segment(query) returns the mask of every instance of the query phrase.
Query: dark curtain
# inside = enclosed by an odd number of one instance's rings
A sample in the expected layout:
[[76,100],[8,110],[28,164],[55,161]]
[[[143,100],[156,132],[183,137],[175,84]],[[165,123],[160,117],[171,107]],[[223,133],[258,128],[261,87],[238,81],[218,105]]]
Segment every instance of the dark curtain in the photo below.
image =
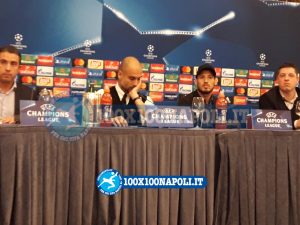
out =
[[[74,142],[65,142],[54,137],[46,128],[30,127],[1,127],[0,132],[0,225],[7,225],[112,225],[153,225],[157,224],[166,225],[178,224],[197,225],[211,225],[213,221],[215,174],[215,131],[160,129],[92,129],[84,138]],[[142,189],[122,190],[114,196],[105,196],[96,189],[96,177],[103,169],[112,168],[117,170],[123,175],[191,175],[206,176],[208,180],[208,186],[204,189]]]
[[219,141],[221,153],[221,161],[215,207],[215,225],[300,225],[300,219],[300,131],[288,132],[264,131],[239,131],[219,135]]

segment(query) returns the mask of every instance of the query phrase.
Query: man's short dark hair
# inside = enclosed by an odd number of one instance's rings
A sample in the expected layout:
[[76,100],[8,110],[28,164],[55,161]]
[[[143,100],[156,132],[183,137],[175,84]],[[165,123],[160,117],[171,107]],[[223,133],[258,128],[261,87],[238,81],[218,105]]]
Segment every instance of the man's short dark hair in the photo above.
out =
[[9,45],[4,46],[0,47],[0,53],[5,52],[7,52],[18,55],[19,57],[19,59],[21,59],[21,55],[18,49],[13,46]]
[[277,75],[278,76],[281,69],[284,68],[294,68],[295,71],[297,76],[299,76],[299,70],[295,64],[286,62],[287,63],[284,63],[281,65],[279,67],[276,71],[275,74],[275,79],[277,79]]

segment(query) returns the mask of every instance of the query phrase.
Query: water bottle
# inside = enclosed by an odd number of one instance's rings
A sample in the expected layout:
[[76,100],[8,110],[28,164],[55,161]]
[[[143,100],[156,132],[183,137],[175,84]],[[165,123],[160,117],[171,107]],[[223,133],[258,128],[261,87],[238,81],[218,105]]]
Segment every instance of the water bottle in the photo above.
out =
[[101,98],[101,127],[108,127],[112,126],[111,118],[112,112],[112,97],[110,93],[110,90],[108,86],[107,85],[104,89],[104,93]]
[[226,129],[227,127],[227,118],[226,120],[227,112],[227,101],[225,97],[224,91],[222,89],[219,93],[218,97],[216,101],[216,115],[215,128],[218,129]]

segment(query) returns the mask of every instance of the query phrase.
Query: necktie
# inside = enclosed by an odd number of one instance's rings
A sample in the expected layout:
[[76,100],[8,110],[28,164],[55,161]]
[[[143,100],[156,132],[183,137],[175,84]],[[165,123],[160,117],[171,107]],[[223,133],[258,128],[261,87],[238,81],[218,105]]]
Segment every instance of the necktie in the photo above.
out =
[[123,96],[122,101],[121,99],[121,103],[126,105],[126,100],[127,96],[126,92]]

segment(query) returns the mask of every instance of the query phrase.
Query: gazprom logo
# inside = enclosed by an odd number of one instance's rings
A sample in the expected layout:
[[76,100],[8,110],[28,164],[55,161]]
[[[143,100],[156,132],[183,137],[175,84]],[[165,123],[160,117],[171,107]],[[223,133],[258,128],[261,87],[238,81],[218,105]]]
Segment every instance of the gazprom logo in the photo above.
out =
[[269,112],[265,115],[269,118],[276,118],[277,116],[277,114],[273,112]]

